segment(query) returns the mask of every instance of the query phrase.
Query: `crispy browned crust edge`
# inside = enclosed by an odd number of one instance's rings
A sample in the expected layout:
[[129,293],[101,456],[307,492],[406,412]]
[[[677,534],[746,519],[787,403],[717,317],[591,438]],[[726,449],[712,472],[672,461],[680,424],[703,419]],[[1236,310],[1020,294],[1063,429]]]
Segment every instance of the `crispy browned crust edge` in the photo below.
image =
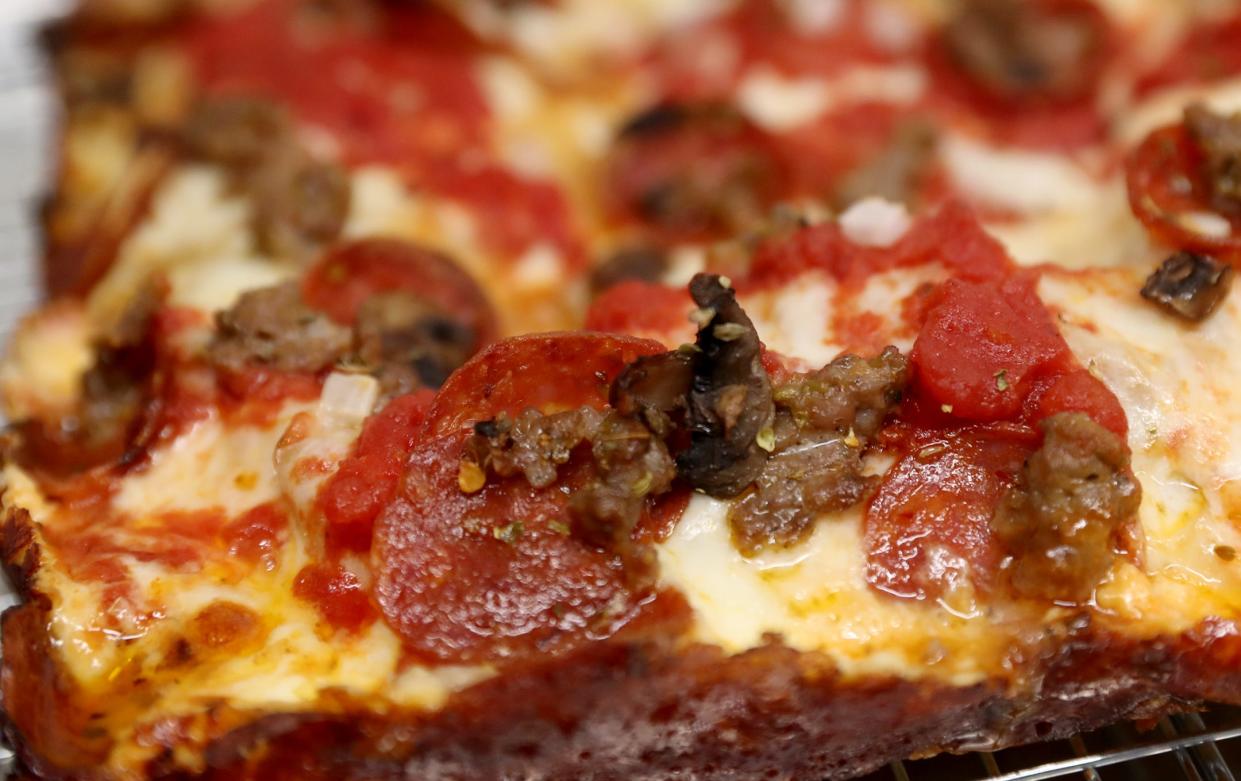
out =
[[[1037,672],[1030,687],[1014,692],[998,681],[963,687],[885,677],[843,678],[823,655],[797,652],[775,641],[736,656],[707,645],[678,646],[658,639],[600,643],[571,655],[517,668],[458,693],[434,713],[379,713],[347,705],[330,713],[258,713],[205,748],[206,773],[191,777],[158,760],[146,769],[149,778],[268,779],[749,779],[848,778],[895,759],[1061,738],[1123,719],[1149,718],[1192,707],[1203,700],[1241,702],[1241,632],[1233,622],[1207,621],[1184,635],[1139,642],[1077,622],[1028,668]],[[5,653],[0,674],[7,738],[20,755],[19,779],[107,779],[98,765],[109,749],[106,737],[94,734],[71,681],[60,666],[49,633],[50,601],[36,590],[39,554],[28,512],[7,511],[0,529],[4,566],[24,601],[3,615]]]
[[[81,8],[68,15],[44,24],[37,37],[44,60],[50,65],[58,116],[50,153],[55,164],[53,181],[38,200],[34,216],[39,230],[44,294],[51,298],[84,295],[108,270],[132,228],[149,209],[154,191],[175,158],[175,144],[158,132],[139,131],[130,150],[133,159],[122,178],[102,192],[84,192],[74,187],[68,146],[75,119],[91,107],[74,99],[66,80],[65,59],[79,48],[113,53],[119,59],[132,61],[137,41],[152,41],[168,33],[170,23],[136,26],[117,19],[110,23],[104,14],[86,15]],[[129,110],[117,105],[115,111]]]

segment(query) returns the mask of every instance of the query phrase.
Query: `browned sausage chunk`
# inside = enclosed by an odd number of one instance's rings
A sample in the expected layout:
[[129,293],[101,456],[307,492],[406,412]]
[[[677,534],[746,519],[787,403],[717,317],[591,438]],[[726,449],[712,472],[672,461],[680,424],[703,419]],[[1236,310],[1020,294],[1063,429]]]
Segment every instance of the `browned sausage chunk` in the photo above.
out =
[[1005,495],[992,521],[996,532],[1012,553],[1010,580],[1014,593],[1023,597],[1079,603],[1089,598],[1094,588],[1112,565],[1118,534],[1135,517],[1140,501],[1140,487],[1129,468],[1129,452],[1124,440],[1081,413],[1059,413],[1043,421],[1044,444],[1027,459],[1016,485]]
[[1241,213],[1241,113],[1226,116],[1213,112],[1202,104],[1194,104],[1185,109],[1184,122],[1191,137],[1203,154],[1203,173],[1214,207],[1229,214]]
[[383,394],[388,398],[423,387],[438,388],[452,372],[470,357],[478,340],[473,329],[417,296],[400,290],[371,295],[359,308],[355,325],[356,355],[365,366],[370,367],[380,381]]
[[863,474],[862,456],[869,441],[879,431],[887,415],[898,405],[908,381],[908,361],[895,347],[889,347],[870,361],[851,355],[841,356],[820,370],[801,375],[775,389],[777,417],[769,447],[774,451],[750,491],[730,509],[729,521],[735,546],[746,556],[771,548],[787,547],[807,537],[818,514],[844,509],[862,500],[874,481]]
[[315,372],[331,367],[350,349],[353,340],[350,330],[335,323],[325,315],[310,308],[303,302],[298,283],[291,282],[245,293],[230,309],[217,314],[217,332],[208,349],[209,359],[218,367],[234,371],[255,365],[291,372]]
[[966,0],[945,27],[944,38],[949,55],[974,84],[993,97],[1008,101],[1030,100],[1063,101],[1079,97],[1092,90],[1097,72],[1097,58],[1105,42],[1100,15],[1087,3],[1054,4],[1037,0]]
[[783,190],[786,174],[766,135],[731,107],[712,104],[697,106],[665,105],[643,113],[622,128],[609,159],[607,177],[608,195],[622,210],[662,232],[678,236],[724,235],[741,231],[760,220]]

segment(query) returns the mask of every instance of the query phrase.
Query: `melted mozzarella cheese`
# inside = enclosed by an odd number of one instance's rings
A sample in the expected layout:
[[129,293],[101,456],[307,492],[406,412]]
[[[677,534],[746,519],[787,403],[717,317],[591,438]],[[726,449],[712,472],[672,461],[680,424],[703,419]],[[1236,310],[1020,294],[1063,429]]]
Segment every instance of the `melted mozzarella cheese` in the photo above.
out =
[[[109,271],[93,289],[88,299],[88,308],[94,322],[104,327],[118,319],[134,294],[152,274],[198,264],[212,265],[222,262],[258,260],[249,229],[251,214],[247,203],[240,197],[229,194],[225,178],[219,170],[190,165],[174,172],[156,194],[150,214],[126,239]],[[209,270],[180,279],[192,286],[215,272]],[[173,299],[195,300],[196,290],[173,290]],[[239,279],[233,287],[244,287],[245,282]],[[220,284],[217,276],[211,284]]]
[[[489,666],[426,668],[404,662],[398,637],[380,620],[356,635],[335,631],[322,622],[314,606],[293,596],[293,582],[302,567],[314,560],[296,533],[280,549],[274,568],[237,563],[227,556],[206,555],[198,566],[180,568],[126,554],[119,557],[133,585],[129,596],[109,598],[102,582],[71,579],[54,546],[44,545],[37,587],[50,597],[55,612],[50,631],[66,669],[88,696],[108,697],[113,686],[145,678],[148,698],[128,698],[116,710],[117,722],[109,725],[118,739],[108,766],[121,770],[142,766],[158,750],[134,737],[151,720],[201,713],[205,703],[225,701],[240,709],[292,711],[324,708],[324,694],[335,689],[372,702],[376,708],[435,708],[452,693],[494,673]],[[316,407],[289,403],[268,426],[227,426],[214,417],[201,422],[154,454],[149,468],[123,478],[112,507],[127,520],[115,529],[119,545],[143,529],[143,519],[168,511],[222,507],[231,517],[268,500],[288,501],[273,464],[273,451],[293,420],[308,411],[346,432],[315,452],[315,457],[340,460],[360,428],[357,393],[335,394]],[[192,635],[194,622],[208,607],[225,602],[250,611],[259,619],[258,640],[242,653],[196,653],[192,665],[175,665],[176,645]],[[4,509],[25,508],[39,525],[58,523],[53,506],[18,466],[5,466]]]

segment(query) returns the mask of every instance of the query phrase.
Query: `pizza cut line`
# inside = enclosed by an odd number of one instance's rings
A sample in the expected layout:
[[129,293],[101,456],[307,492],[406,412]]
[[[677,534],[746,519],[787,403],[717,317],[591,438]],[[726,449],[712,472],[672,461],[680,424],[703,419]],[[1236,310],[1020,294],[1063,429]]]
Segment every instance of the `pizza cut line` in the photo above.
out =
[[1230,3],[1122,3],[1099,0],[799,1],[374,0],[87,0],[46,34],[64,109],[55,190],[42,213],[49,300],[24,320],[0,368],[5,415],[0,553],[22,603],[4,614],[0,682],[6,735],[25,779],[492,779],[851,778],[898,759],[1007,746],[1241,698],[1241,405],[1234,401],[1241,302],[1231,283],[1241,255],[1241,9]]

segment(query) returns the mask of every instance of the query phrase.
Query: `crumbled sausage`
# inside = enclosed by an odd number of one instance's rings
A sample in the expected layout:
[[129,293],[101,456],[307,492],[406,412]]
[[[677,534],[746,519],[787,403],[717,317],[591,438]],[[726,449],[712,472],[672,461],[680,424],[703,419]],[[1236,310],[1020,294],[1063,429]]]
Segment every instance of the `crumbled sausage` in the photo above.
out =
[[1105,41],[1097,17],[1082,11],[1061,11],[1040,3],[1017,0],[966,0],[945,27],[944,36],[948,52],[958,66],[980,87],[996,97],[1008,100],[1044,99],[1062,101],[1082,96],[1092,87],[1096,69],[1092,65]]
[[208,357],[217,367],[235,371],[251,365],[260,365],[291,372],[316,372],[330,367],[349,350],[353,340],[350,330],[335,323],[325,315],[310,308],[303,302],[298,284],[290,282],[244,293],[231,308],[216,315],[217,331],[208,349]]
[[314,160],[306,156],[294,153],[271,159],[255,171],[248,184],[254,200],[254,230],[260,249],[275,257],[305,260],[313,258],[317,251],[340,235],[346,220],[350,203],[351,189],[347,173],[339,165]]
[[609,161],[609,193],[628,211],[656,228],[679,235],[728,234],[743,230],[761,218],[783,187],[785,176],[781,163],[771,151],[763,132],[732,107],[715,104],[699,105],[662,105],[638,115],[620,130]]
[[580,445],[589,442],[593,468],[593,478],[575,492],[569,503],[571,532],[586,544],[621,556],[627,576],[641,582],[651,571],[652,557],[649,547],[632,541],[632,531],[640,519],[648,497],[668,492],[676,475],[675,465],[664,442],[636,418],[584,407],[551,415],[528,409],[512,419],[504,417],[478,423],[463,455],[463,461],[502,478],[520,474],[534,488],[544,488],[556,482],[558,467],[568,462]]
[[743,555],[754,555],[767,549],[792,546],[808,535],[818,514],[847,508],[862,500],[874,481],[863,473],[862,456],[869,441],[878,433],[886,417],[900,401],[909,378],[908,360],[894,347],[889,347],[870,361],[849,354],[838,358],[822,369],[797,376],[774,390],[777,414],[769,445],[773,451],[751,489],[728,512],[734,544]]
[[506,416],[476,423],[474,436],[468,444],[465,457],[487,472],[503,477],[522,474],[530,485],[537,488],[544,488],[554,483],[557,477],[557,467],[566,463],[577,446],[594,438],[605,414],[588,406],[559,413],[545,414],[533,409],[526,410],[511,419]]
[[662,280],[668,268],[667,255],[660,248],[643,245],[620,249],[592,270],[590,278],[591,292],[596,295],[621,282],[636,280],[655,283]]
[[39,469],[62,474],[72,474],[101,464],[121,461],[137,437],[152,393],[152,379],[156,365],[156,350],[152,337],[153,317],[165,298],[161,285],[149,283],[139,288],[116,323],[94,345],[95,360],[82,376],[78,401],[74,409],[56,420],[26,420],[14,425],[21,434],[21,451],[17,457]]
[[850,172],[837,184],[832,200],[836,208],[843,209],[854,202],[870,196],[877,196],[893,202],[911,203],[917,195],[918,188],[933,157],[937,138],[935,128],[927,121],[913,120],[899,125],[888,145],[878,154]]
[[1170,256],[1147,279],[1141,291],[1142,296],[1158,305],[1167,312],[1191,321],[1201,321],[1211,314],[1226,297],[1231,286],[1234,274],[1230,265],[1208,256],[1182,251]]
[[690,283],[690,293],[698,307],[702,323],[691,362],[692,380],[688,396],[686,421],[691,443],[677,457],[678,470],[694,487],[716,497],[731,497],[740,494],[754,481],[763,468],[769,453],[758,444],[760,433],[773,427],[774,409],[770,380],[761,362],[761,344],[751,321],[736,300],[734,291],[724,285],[717,275],[697,274]]
[[438,388],[452,372],[470,357],[477,339],[474,330],[421,298],[402,290],[372,295],[359,308],[355,325],[355,353],[360,362],[375,373],[385,397],[394,397],[423,387]]
[[1043,420],[1044,444],[1028,458],[1017,481],[999,505],[993,519],[994,530],[1013,555],[1009,569],[1012,589],[1018,596],[1080,603],[1089,598],[1095,586],[1112,566],[1118,534],[1135,517],[1140,501],[1140,487],[1130,470],[1128,449],[1123,439],[1081,413],[1060,413]]
[[1185,109],[1184,120],[1185,126],[1194,142],[1203,153],[1203,172],[1213,205],[1218,210],[1231,214],[1241,214],[1241,112],[1229,115],[1215,113],[1202,104],[1194,104]]
[[259,164],[273,149],[292,143],[292,127],[288,115],[281,107],[269,100],[240,96],[210,98],[199,102],[190,113],[185,126],[183,138],[187,150],[193,157],[223,166],[243,169]]
[[637,420],[613,413],[603,419],[591,445],[596,478],[573,496],[569,505],[574,534],[588,544],[620,555],[630,576],[639,580],[650,572],[653,559],[649,546],[636,544],[632,538],[632,531],[640,519],[648,497],[663,494],[671,488],[676,475],[675,464],[664,441]]
[[348,175],[339,165],[314,159],[298,144],[291,119],[283,108],[271,101],[252,96],[203,99],[192,111],[183,134],[185,148],[191,156],[226,168],[235,182],[253,201],[253,227],[259,248],[275,257],[308,260],[323,246],[339,236],[348,214],[351,192]]

